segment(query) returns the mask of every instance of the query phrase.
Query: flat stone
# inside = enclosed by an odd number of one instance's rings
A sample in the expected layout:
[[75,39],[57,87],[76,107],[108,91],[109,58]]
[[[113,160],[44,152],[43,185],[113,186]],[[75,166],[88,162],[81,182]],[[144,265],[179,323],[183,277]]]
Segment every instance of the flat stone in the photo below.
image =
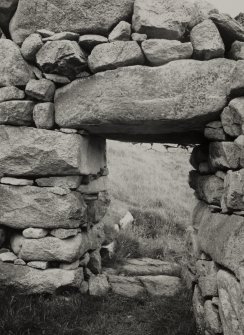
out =
[[17,258],[17,257],[14,253],[10,252],[8,252],[0,254],[0,261],[4,262],[13,263]]
[[0,126],[0,175],[5,174],[9,176],[27,177],[38,177],[53,176],[57,175],[61,176],[86,174],[96,174],[106,165],[105,158],[105,140],[95,137],[83,137],[77,134],[65,134],[48,130],[31,128],[3,126]]
[[234,41],[232,45],[229,53],[229,57],[232,59],[237,60],[244,60],[244,42],[238,41]]
[[194,212],[193,222],[199,227],[198,239],[200,246],[200,250],[211,256],[216,262],[235,273],[238,275],[238,270],[244,259],[244,224],[243,226],[244,219],[240,216],[219,214],[217,213],[211,213],[211,210],[201,202],[201,208]]
[[164,275],[180,277],[181,271],[181,266],[175,263],[167,262],[155,259],[146,258],[142,258],[140,259],[127,259],[125,260],[123,265],[119,268],[119,272],[129,276],[135,276],[156,275]]
[[[26,261],[56,261],[72,263],[77,260],[81,257],[80,251],[82,244],[82,236],[83,235],[79,234],[72,238],[66,240],[62,240],[54,237],[46,237],[39,239],[23,239],[18,256],[20,258]],[[14,243],[14,239],[19,237],[17,234],[15,238],[15,235],[10,243]]]
[[79,42],[78,42],[80,47],[85,50],[91,52],[94,47],[100,44],[107,43],[108,43],[108,38],[105,37],[100,35],[96,35],[88,34],[89,35],[84,35],[79,37]]
[[104,191],[106,191],[108,187],[108,179],[106,176],[102,176],[97,179],[92,180],[89,184],[85,185],[86,184],[82,184],[78,187],[77,191],[81,192],[79,193],[91,194],[98,193]]
[[127,277],[112,275],[108,275],[108,281],[111,287],[113,293],[127,297],[132,298],[142,295],[142,294],[146,292],[142,284],[138,278],[132,277]]
[[229,135],[233,137],[237,137],[242,134],[243,130],[242,131],[242,127],[244,124],[244,97],[240,97],[240,98],[233,99],[229,104],[229,106],[225,108],[221,115],[221,121],[225,132]]
[[21,47],[21,52],[23,57],[28,61],[33,62],[35,61],[37,52],[41,49],[44,43],[43,43],[41,35],[37,33],[33,34],[32,34],[25,39]]
[[222,270],[218,272],[218,277],[219,303],[219,308],[220,316],[223,328],[223,333],[229,335],[234,334],[238,335],[242,335],[244,331],[244,308],[242,298],[242,294],[239,282],[236,279],[233,275],[225,271]]
[[33,262],[28,262],[27,265],[28,266],[36,269],[45,270],[47,269],[49,264],[47,263],[49,262],[41,261],[31,261]]
[[2,179],[1,177],[0,183],[3,184],[17,186],[32,186],[34,182],[33,180],[25,179],[20,179],[8,177],[3,177]]
[[24,101],[15,100],[11,101],[5,101],[0,103],[0,124],[4,125],[25,126],[29,126],[33,124],[33,113],[34,103],[31,101]]
[[198,198],[201,200],[205,201],[206,203],[220,206],[222,195],[223,197],[224,189],[224,181],[214,175],[208,175],[204,176],[196,173],[194,177],[192,176],[191,175],[190,185],[196,192]]
[[77,235],[82,231],[78,228],[79,229],[70,229],[59,228],[51,230],[50,234],[55,237],[61,239],[66,239]]
[[190,42],[186,43],[182,43],[179,41],[173,41],[162,39],[150,39],[143,42],[141,46],[146,58],[152,66],[158,66],[163,65],[171,61],[182,59],[186,59],[191,58],[193,52],[193,48]]
[[213,141],[224,141],[228,138],[227,137],[225,133],[221,122],[219,121],[214,121],[207,124],[205,129],[204,130],[204,136],[210,140]]
[[42,178],[36,179],[36,182],[38,186],[43,187],[55,187],[68,188],[74,190],[78,188],[81,183],[82,179],[82,176],[66,176],[62,177],[56,177]]
[[129,41],[131,37],[131,24],[125,21],[121,21],[112,31],[109,35],[108,39],[110,42],[119,41]]
[[48,231],[46,229],[40,228],[28,228],[24,230],[23,231],[22,233],[24,237],[28,239],[28,238],[31,239],[37,239],[46,237],[48,235]]
[[33,111],[33,117],[35,124],[37,128],[46,129],[52,129],[54,126],[54,104],[49,102],[44,103],[36,104]]
[[41,101],[48,102],[52,101],[54,96],[55,90],[55,86],[53,82],[49,80],[45,79],[35,80],[33,79],[29,81],[26,87],[25,91],[27,95],[33,98]]
[[211,166],[215,169],[221,170],[236,169],[239,167],[240,161],[240,150],[236,144],[232,142],[212,142],[211,144],[210,142],[209,153],[209,159]]
[[25,97],[25,92],[21,90],[14,86],[7,86],[9,87],[4,87],[0,88],[0,102],[8,101],[13,100],[23,100]]
[[225,14],[211,14],[210,19],[216,24],[219,29],[222,36],[226,36],[227,42],[233,42],[236,40],[240,41],[244,41],[244,28],[239,22],[234,19],[229,15]]
[[20,50],[11,40],[7,39],[0,39],[0,74],[1,72],[0,81],[0,87],[5,86],[25,86],[32,77],[32,72],[28,65],[23,58],[21,54]]
[[170,276],[160,275],[158,276],[141,276],[137,277],[143,285],[147,292],[149,294],[153,296],[173,297],[177,295],[182,290],[183,286],[180,278]]
[[134,6],[134,12],[132,21],[133,23],[133,29],[135,32],[147,34],[148,38],[159,38],[175,40],[181,39],[184,35],[186,31],[187,27],[190,22],[192,18],[193,9],[193,5],[189,2],[185,1],[181,1],[167,0],[162,2],[161,0],[136,0]]
[[110,286],[107,279],[107,276],[103,274],[102,274],[90,278],[88,283],[89,287],[89,294],[92,296],[106,296],[110,289]]
[[43,38],[43,42],[52,41],[67,40],[74,41],[78,41],[79,37],[79,34],[71,32],[61,32],[59,33],[53,34],[50,36],[45,37]]
[[59,131],[66,134],[75,134],[80,132],[76,129],[66,128],[60,128]]
[[194,59],[205,60],[209,60],[215,58],[219,58],[224,57],[225,51],[225,46],[218,30],[216,26],[212,20],[208,19],[197,25],[193,28],[190,34],[190,39],[193,46],[194,54]]
[[23,260],[21,259],[17,259],[14,261],[14,265],[16,265],[25,266],[26,264],[27,263]]
[[244,210],[244,169],[242,169],[238,171],[228,171],[225,180],[225,185],[224,198],[225,204],[228,209],[232,211],[235,210]]
[[66,270],[74,270],[78,268],[79,266],[79,260],[76,260],[75,262],[68,264],[70,263],[60,263],[59,269],[60,268]]
[[144,57],[141,49],[137,42],[131,41],[126,42],[124,41],[114,41],[116,42],[100,44],[93,49],[91,54],[88,58],[88,63],[90,70],[94,73],[102,71],[110,70],[126,66],[139,65],[144,64]]
[[97,0],[73,0],[70,2],[65,2],[55,1],[55,3],[51,3],[47,0],[30,1],[28,0],[21,0],[21,6],[18,7],[10,26],[10,30],[12,38],[17,44],[21,44],[24,39],[33,32],[43,28],[56,32],[62,32],[67,31],[77,33],[81,35],[86,34],[98,34],[105,35],[118,23],[122,20],[128,19],[132,16],[134,0],[126,0],[122,1],[118,0],[109,0],[97,3]]
[[86,55],[75,41],[60,40],[62,41],[57,41],[47,42],[39,51],[36,56],[36,61],[38,65],[44,73],[54,74],[58,74],[63,76],[72,77],[81,72],[86,67],[87,63]]
[[57,195],[45,188],[41,188],[33,186],[18,187],[14,186],[0,184],[0,223],[9,227],[17,229],[34,228],[45,228],[49,229],[60,228],[77,228],[83,223],[86,207],[83,199],[78,192],[71,192],[65,195]]
[[40,34],[43,38],[49,37],[55,34],[54,32],[44,28],[45,29],[37,29],[37,30],[36,32]]
[[90,253],[90,257],[89,262],[87,265],[88,269],[94,274],[97,275],[101,273],[102,271],[102,261],[100,253],[100,249],[96,249],[98,250],[95,250]]
[[9,23],[12,17],[13,16],[18,4],[18,0],[2,0],[0,6],[0,18],[1,26],[6,32],[8,29]]
[[202,133],[206,123],[215,120],[226,105],[230,87],[230,82],[236,62],[225,59],[216,59],[211,61],[179,60],[157,68],[141,66],[128,67],[98,74],[85,80],[77,80],[66,86],[57,90],[55,97],[55,115],[56,123],[61,127],[82,128],[93,134],[99,134],[110,138],[123,139],[140,138],[145,141],[145,137],[162,140],[170,138],[174,141],[182,139],[186,131],[188,137]]
[[132,33],[131,35],[131,39],[134,41],[138,42],[139,43],[144,41],[147,40],[147,35],[145,34],[136,33]]
[[25,294],[34,294],[51,293],[55,293],[57,289],[65,288],[69,287],[79,289],[83,280],[83,273],[82,269],[78,269],[73,271],[68,271],[60,269],[54,269],[40,270],[36,269],[26,266],[17,266],[12,264],[0,263],[1,274],[0,279],[0,284],[2,288],[13,288]]
[[204,314],[206,322],[206,328],[211,332],[215,334],[221,334],[222,332],[222,327],[219,315],[218,308],[213,304],[211,300],[207,300],[204,305]]
[[49,80],[53,81],[54,83],[61,84],[68,84],[70,83],[70,79],[67,77],[55,74],[50,74],[44,73],[44,77]]

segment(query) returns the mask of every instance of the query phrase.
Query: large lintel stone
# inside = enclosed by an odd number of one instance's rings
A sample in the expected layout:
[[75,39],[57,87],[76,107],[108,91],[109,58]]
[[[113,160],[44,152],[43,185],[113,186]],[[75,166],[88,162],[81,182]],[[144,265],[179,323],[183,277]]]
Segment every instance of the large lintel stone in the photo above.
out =
[[87,174],[97,174],[105,164],[105,140],[98,138],[83,137],[77,134],[66,134],[59,132],[27,127],[22,127],[0,126],[0,175],[13,176],[29,176],[27,177],[74,175]]
[[112,138],[129,139],[130,135],[140,136],[145,139],[147,135],[162,135],[178,134],[187,133],[187,137],[193,132],[202,132],[205,124],[216,119],[227,103],[227,99],[230,92],[230,86],[231,76],[234,70],[236,62],[225,59],[216,59],[211,61],[179,60],[156,68],[140,66],[135,66],[108,71],[97,74],[87,79],[77,80],[66,86],[57,90],[55,99],[56,122],[60,127],[85,129],[94,134],[98,134]]

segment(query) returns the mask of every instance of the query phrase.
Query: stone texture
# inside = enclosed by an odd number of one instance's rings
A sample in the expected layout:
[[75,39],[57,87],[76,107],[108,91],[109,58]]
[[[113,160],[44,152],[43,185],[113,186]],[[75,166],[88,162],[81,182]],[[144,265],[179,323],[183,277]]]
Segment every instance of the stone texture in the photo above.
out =
[[55,187],[68,188],[74,190],[78,188],[81,183],[82,179],[82,176],[66,176],[62,177],[56,177],[42,178],[36,179],[36,182],[38,186],[43,187]]
[[105,37],[100,35],[93,35],[90,34],[86,35],[80,36],[79,40],[79,44],[81,48],[87,50],[85,51],[91,52],[94,47],[100,44],[107,43],[108,43],[108,38]]
[[195,176],[191,175],[190,185],[196,192],[198,198],[206,202],[206,203],[220,206],[221,199],[224,192],[224,181],[214,175],[210,175],[204,176],[196,173]]
[[233,96],[240,96],[244,95],[244,61],[242,60],[238,60],[240,61],[237,61],[235,69],[232,76],[231,91]]
[[158,276],[141,276],[137,277],[143,285],[146,290],[150,295],[155,296],[172,297],[176,295],[181,291],[183,287],[180,278],[169,276],[160,275]]
[[25,266],[26,264],[27,263],[23,260],[21,259],[17,259],[14,261],[14,265],[16,265]]
[[117,41],[129,41],[131,37],[131,24],[125,21],[121,21],[112,31],[109,35],[108,39],[110,42]]
[[46,129],[52,129],[54,126],[54,104],[49,102],[44,103],[36,104],[33,111],[33,117],[35,124],[37,128]]
[[102,296],[106,295],[109,291],[110,290],[110,286],[107,279],[106,275],[102,275],[104,274],[100,275],[94,276],[89,279],[89,294],[92,296]]
[[86,206],[80,194],[76,192],[71,192],[65,195],[56,195],[47,188],[41,188],[33,186],[18,187],[0,184],[0,224],[2,224],[17,229],[23,229],[31,227],[36,228],[75,228],[80,226],[83,222],[85,214]]
[[54,269],[40,270],[31,268],[27,266],[18,266],[10,264],[0,263],[0,284],[2,288],[12,288],[16,289],[22,293],[27,294],[55,293],[57,289],[65,288],[70,287],[79,289],[83,280],[83,271],[80,269],[73,271],[68,271],[60,269]]
[[32,262],[28,262],[27,264],[28,266],[36,269],[45,270],[48,268],[48,262],[42,261],[34,261]]
[[211,166],[215,169],[224,170],[231,169],[237,169],[240,163],[240,150],[236,144],[232,142],[212,142],[211,144],[210,142],[209,153],[209,159]]
[[106,191],[108,187],[108,179],[106,176],[102,176],[97,179],[92,180],[89,184],[85,185],[86,184],[82,184],[78,187],[78,191],[81,193],[88,194],[93,194],[98,193],[104,191]]
[[0,105],[0,124],[4,125],[25,126],[29,126],[33,124],[33,113],[34,103],[31,101],[24,101],[12,100],[14,101],[9,101],[1,102]]
[[194,216],[193,221],[195,225],[199,226],[198,231],[199,231],[198,238],[201,250],[207,254],[219,264],[232,271],[238,273],[238,269],[244,258],[244,244],[243,240],[244,236],[243,232],[244,230],[244,218],[239,216],[231,215],[225,215],[216,213],[212,214],[210,208],[202,203],[198,210],[194,212]]
[[193,296],[193,310],[196,321],[198,328],[199,331],[203,332],[205,328],[206,324],[205,323],[204,302],[204,300],[201,294],[199,287],[196,284],[195,286]]
[[213,274],[215,275],[209,275],[202,277],[201,276],[198,280],[198,284],[201,291],[202,296],[205,298],[212,297],[217,297],[218,295],[217,278],[217,274]]
[[225,37],[225,42],[229,44],[230,43],[234,42],[235,40],[244,41],[244,27],[229,15],[225,14],[212,14],[210,17],[217,26],[219,28],[221,35]]
[[238,60],[244,60],[244,42],[236,41],[232,44],[229,54],[229,56],[231,59]]
[[171,61],[182,59],[186,59],[191,58],[193,52],[193,48],[190,42],[186,43],[182,43],[179,41],[173,41],[162,39],[150,39],[143,42],[141,46],[147,60],[149,61],[150,65],[157,66],[163,65]]
[[210,332],[211,333],[218,334],[222,334],[222,327],[220,319],[218,310],[214,304],[209,300],[207,300],[204,305],[204,314],[206,322],[206,327]]
[[238,171],[228,171],[225,180],[225,189],[224,198],[225,204],[229,211],[230,210],[244,210],[244,169],[242,169]]
[[0,126],[0,174],[6,174],[9,176],[34,177],[62,175],[97,174],[105,165],[105,143],[104,139],[84,137],[77,134],[62,134],[64,133],[40,129],[4,126]]
[[89,33],[90,34],[99,34],[104,35],[108,33],[115,25],[121,21],[131,17],[133,8],[133,0],[109,0],[101,2],[97,2],[97,0],[80,0],[64,1],[56,0],[51,3],[47,0],[37,0],[33,1],[25,0],[20,0],[20,4],[10,26],[10,31],[13,39],[16,43],[20,43],[31,33],[43,28],[56,32],[60,32],[67,31],[79,33],[81,35]]
[[78,268],[79,266],[79,260],[77,260],[72,263],[60,263],[60,266],[58,266],[62,269],[67,270],[74,270]]
[[233,99],[229,104],[229,106],[225,108],[221,115],[221,121],[225,132],[229,135],[233,137],[237,137],[242,134],[243,130],[242,131],[242,126],[244,123],[244,97],[240,97],[240,98]]
[[59,228],[51,230],[50,234],[55,237],[61,239],[65,239],[76,236],[80,231],[80,229],[68,229]]
[[21,90],[14,86],[7,86],[9,87],[4,87],[0,88],[0,102],[8,101],[13,100],[23,100],[25,97],[25,92]]
[[210,20],[206,20],[201,23],[195,26],[192,30],[190,34],[191,44],[192,42],[194,53],[194,58],[201,60],[209,60],[215,58],[219,58],[224,57],[225,51],[225,46],[218,30],[215,24]]
[[146,40],[147,40],[147,35],[145,34],[136,33],[132,33],[131,36],[132,40],[137,42],[140,43]]
[[42,48],[43,44],[42,38],[40,34],[36,33],[34,34],[32,34],[25,39],[21,47],[21,52],[23,57],[28,61],[33,62],[35,61],[37,52]]
[[239,154],[240,158],[240,166],[243,167],[244,167],[244,135],[240,135],[240,136],[236,138],[234,142],[236,146],[240,152]]
[[0,81],[0,87],[5,86],[25,86],[32,76],[32,72],[23,58],[21,54],[20,50],[11,40],[5,39],[0,39],[0,74],[1,72]]
[[168,0],[164,1],[156,0],[136,0],[134,5],[133,24],[133,29],[135,32],[147,34],[148,38],[160,38],[171,39],[175,40],[180,39],[184,36],[187,27],[192,17],[193,5],[189,2],[185,1],[181,1]]
[[49,80],[53,81],[53,82],[58,84],[62,84],[62,85],[70,83],[70,79],[67,77],[55,74],[50,74],[44,73],[44,77]]
[[188,137],[202,131],[206,123],[215,120],[227,103],[227,94],[229,94],[230,80],[236,63],[230,60],[222,59],[217,59],[206,62],[191,60],[179,60],[157,68],[143,67],[139,66],[129,67],[95,75],[86,80],[77,80],[66,86],[57,90],[55,97],[55,113],[56,123],[61,127],[82,128],[94,133],[102,134],[107,137],[119,139],[140,138],[144,140],[147,135],[156,138],[160,137],[161,143],[164,138],[176,140],[179,133],[178,140],[182,139],[185,131]]
[[69,77],[74,77],[78,74],[84,69],[87,63],[86,55],[75,41],[70,41],[63,40],[57,41],[47,42],[39,51],[36,56],[37,63],[44,73],[57,74]]
[[5,252],[7,253],[1,253],[0,256],[0,261],[9,263],[13,263],[17,258],[17,257],[14,253],[10,252]]
[[[77,260],[81,257],[80,252],[81,247],[82,243],[82,235],[80,234],[74,237],[64,240],[59,239],[54,237],[46,237],[39,239],[23,239],[20,250],[18,254],[18,257],[26,261],[56,261],[72,263]],[[12,242],[13,244],[15,237],[13,237]]]
[[119,272],[130,276],[135,276],[156,275],[164,275],[180,277],[181,272],[181,268],[179,264],[167,262],[155,259],[146,258],[142,258],[140,259],[129,259],[125,260],[124,264],[119,268]]
[[227,137],[225,133],[221,122],[219,121],[214,121],[212,122],[207,124],[205,129],[204,132],[204,136],[210,140],[213,141],[223,141],[227,139]]
[[195,26],[200,23],[207,19],[212,15],[210,14],[218,14],[219,12],[213,5],[212,3],[204,0],[195,0],[193,4],[193,13],[191,21],[189,24],[190,31],[194,26]]
[[82,258],[81,258],[79,263],[81,267],[86,267],[89,262],[90,258],[90,254],[88,252],[84,254]]
[[2,179],[1,177],[0,183],[3,184],[17,186],[32,186],[34,182],[32,181],[34,180],[24,179],[20,179],[8,177],[3,177]]
[[139,296],[144,293],[145,293],[145,290],[139,279],[132,277],[126,277],[113,275],[109,275],[108,277],[108,281],[111,286],[112,292],[126,297],[132,298],[138,296]]
[[48,231],[46,229],[40,228],[28,228],[24,230],[23,231],[22,233],[25,238],[30,239],[37,239],[46,237],[48,235]]
[[223,328],[224,334],[229,335],[233,334],[240,335],[244,334],[244,307],[242,299],[242,295],[240,285],[234,276],[227,272],[222,270],[218,272],[218,279],[219,301],[219,306],[220,316]]
[[12,17],[13,16],[18,4],[18,0],[2,0],[0,6],[0,25],[5,31],[9,31],[8,30],[9,23]]
[[94,73],[102,71],[110,70],[125,66],[140,65],[144,63],[144,57],[140,47],[137,42],[131,41],[126,42],[122,41],[114,41],[116,42],[100,44],[93,49],[91,54],[88,58],[88,63],[90,70]]
[[90,259],[87,265],[87,266],[91,271],[93,274],[97,275],[101,273],[102,271],[102,261],[100,253],[100,249],[99,249],[92,251],[90,254]]
[[32,98],[36,99],[41,101],[48,102],[52,101],[54,96],[55,90],[55,86],[53,82],[49,80],[45,79],[36,80],[32,79],[28,83],[25,90],[26,94]]

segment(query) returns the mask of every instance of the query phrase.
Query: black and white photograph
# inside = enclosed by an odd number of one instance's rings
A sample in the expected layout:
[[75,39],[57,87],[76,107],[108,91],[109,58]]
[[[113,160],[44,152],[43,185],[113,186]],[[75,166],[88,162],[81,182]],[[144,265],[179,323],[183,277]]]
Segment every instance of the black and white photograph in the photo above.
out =
[[244,335],[244,0],[0,0],[0,335]]

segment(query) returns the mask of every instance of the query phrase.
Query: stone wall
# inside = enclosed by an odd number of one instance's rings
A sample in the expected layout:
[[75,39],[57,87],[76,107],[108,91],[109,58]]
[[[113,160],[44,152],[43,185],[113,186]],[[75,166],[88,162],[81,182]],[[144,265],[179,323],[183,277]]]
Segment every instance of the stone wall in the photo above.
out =
[[236,20],[227,15],[221,14],[211,5],[204,1],[189,2],[181,0],[110,0],[102,1],[92,0],[52,1],[6,0],[0,6],[0,132],[0,287],[13,286],[27,293],[51,292],[71,286],[85,293],[89,289],[88,279],[101,271],[100,249],[105,238],[101,221],[109,203],[106,182],[106,138],[155,142],[195,143],[200,145],[194,148],[191,159],[194,171],[190,173],[190,185],[200,200],[193,217],[193,227],[189,231],[189,246],[191,261],[185,274],[194,284],[193,304],[200,331],[204,334],[244,334],[244,202],[243,198],[244,162],[243,158],[244,142],[244,28],[241,14]]

